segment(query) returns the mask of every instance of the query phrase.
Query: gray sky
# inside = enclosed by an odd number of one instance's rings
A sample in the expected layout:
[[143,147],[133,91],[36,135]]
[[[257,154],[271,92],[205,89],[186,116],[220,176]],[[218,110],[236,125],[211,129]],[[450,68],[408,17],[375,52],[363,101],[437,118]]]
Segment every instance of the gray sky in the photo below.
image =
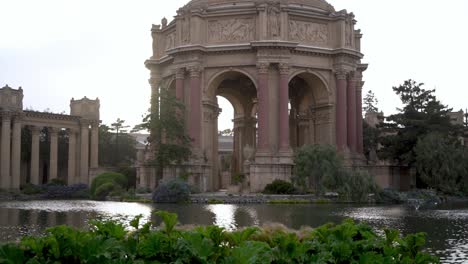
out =
[[[186,4],[188,0],[126,0],[0,0],[0,86],[7,84],[15,88],[22,85],[25,95],[23,107],[41,111],[47,109],[53,112],[69,112],[69,102],[72,97],[76,99],[86,96],[90,98],[100,97],[101,103],[101,120],[108,125],[119,117],[131,125],[137,124],[149,106],[150,87],[147,81],[150,72],[143,65],[144,61],[151,56],[151,41],[150,32],[151,24],[159,24],[164,15],[170,21],[178,8]],[[369,89],[373,90],[380,102],[379,106],[387,114],[395,111],[399,101],[391,89],[409,78],[426,83],[426,89],[437,88],[436,94],[442,102],[457,110],[467,107],[468,85],[462,80],[468,73],[468,23],[466,19],[468,0],[394,0],[390,1],[362,0],[329,0],[336,10],[346,9],[355,13],[358,24],[364,35],[362,42],[362,51],[365,55],[363,62],[371,64],[364,74],[365,82],[364,93]],[[222,104],[223,110],[218,128],[223,129],[232,127],[232,108]]]

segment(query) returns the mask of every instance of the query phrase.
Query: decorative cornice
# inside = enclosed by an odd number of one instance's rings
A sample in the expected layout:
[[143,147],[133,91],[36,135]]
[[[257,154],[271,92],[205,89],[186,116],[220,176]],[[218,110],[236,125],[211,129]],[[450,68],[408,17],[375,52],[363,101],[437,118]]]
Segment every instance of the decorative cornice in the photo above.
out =
[[24,115],[24,117],[32,118],[36,118],[48,120],[59,120],[68,121],[79,122],[80,118],[79,116],[65,115],[60,114],[48,113],[32,111],[23,111]]

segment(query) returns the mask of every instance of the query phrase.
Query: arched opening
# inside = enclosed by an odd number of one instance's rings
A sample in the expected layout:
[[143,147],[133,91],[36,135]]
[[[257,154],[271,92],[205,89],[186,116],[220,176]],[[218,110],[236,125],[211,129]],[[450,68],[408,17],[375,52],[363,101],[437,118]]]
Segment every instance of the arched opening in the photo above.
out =
[[[235,71],[229,71],[220,74],[211,81],[209,88],[212,102],[218,110],[222,109],[221,115],[215,114],[217,118],[213,119],[214,126],[223,130],[227,128],[233,130],[229,136],[222,138],[215,137],[213,145],[213,158],[215,170],[214,175],[215,179],[213,183],[215,189],[226,188],[231,184],[232,176],[244,172],[244,162],[250,156],[256,145],[256,106],[255,108],[257,94],[255,85],[251,78],[243,73]],[[230,161],[226,161],[227,155],[220,155],[222,151],[223,153],[231,153]],[[225,148],[230,145],[230,151]],[[218,159],[223,156],[224,160]]]
[[311,73],[304,72],[296,75],[289,81],[289,114],[290,142],[291,148],[294,150],[308,144],[331,144],[331,126],[329,96],[326,86],[320,78]]

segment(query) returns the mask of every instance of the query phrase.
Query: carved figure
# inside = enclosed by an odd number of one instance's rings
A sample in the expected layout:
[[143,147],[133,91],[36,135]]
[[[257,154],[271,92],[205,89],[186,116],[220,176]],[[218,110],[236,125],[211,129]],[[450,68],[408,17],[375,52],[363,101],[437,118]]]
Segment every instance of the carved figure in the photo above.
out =
[[280,20],[280,10],[277,6],[273,5],[269,5],[268,10],[268,17],[269,27],[270,37],[273,38],[279,38],[280,36],[281,27]]
[[352,46],[352,33],[353,27],[351,19],[346,21],[345,32],[345,45],[348,46]]

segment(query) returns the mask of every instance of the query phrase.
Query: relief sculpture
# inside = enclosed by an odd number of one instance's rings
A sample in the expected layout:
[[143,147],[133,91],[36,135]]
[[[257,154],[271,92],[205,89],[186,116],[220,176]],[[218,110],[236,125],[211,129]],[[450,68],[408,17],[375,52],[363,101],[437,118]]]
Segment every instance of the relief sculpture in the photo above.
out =
[[237,18],[235,19],[231,19],[211,21],[208,26],[209,42],[234,42],[245,41],[253,39],[254,31],[254,23],[252,19],[241,19]]
[[171,33],[166,36],[166,50],[173,48],[175,45],[175,32]]
[[276,39],[280,37],[281,26],[280,23],[280,9],[276,6],[271,4],[268,8],[268,14],[269,32],[269,36],[274,39]]
[[326,24],[321,24],[309,22],[299,21],[290,20],[289,23],[290,39],[294,41],[304,42],[305,43],[317,45],[323,45],[327,44],[329,32],[328,34],[328,28]]

